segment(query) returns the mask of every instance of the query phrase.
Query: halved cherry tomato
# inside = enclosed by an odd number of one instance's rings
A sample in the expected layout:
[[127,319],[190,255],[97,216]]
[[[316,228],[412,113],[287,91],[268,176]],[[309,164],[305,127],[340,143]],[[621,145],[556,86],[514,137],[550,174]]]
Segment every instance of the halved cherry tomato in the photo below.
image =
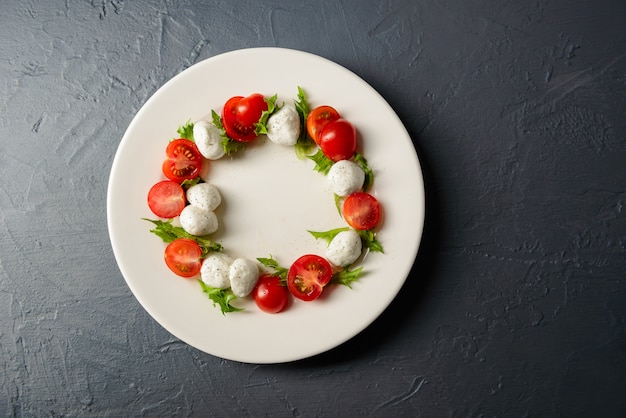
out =
[[147,202],[148,200],[148,206],[155,215],[161,218],[173,218],[179,215],[186,205],[186,198],[184,189],[176,182],[169,180],[163,180],[152,186],[148,193]]
[[281,311],[287,306],[289,291],[284,285],[282,285],[279,277],[266,274],[260,277],[252,293],[255,301],[258,307],[265,312],[270,313],[277,313]]
[[343,216],[347,223],[353,228],[357,230],[367,230],[376,226],[380,220],[381,210],[378,200],[373,196],[364,192],[355,192],[347,197],[343,205],[342,210]]
[[176,275],[187,278],[197,275],[200,271],[202,263],[202,250],[198,244],[193,240],[188,238],[179,238],[169,243],[165,250],[164,257],[167,265]]
[[257,136],[255,132],[255,125],[260,119],[263,111],[268,110],[268,105],[265,101],[263,95],[256,93],[247,97],[237,96],[230,98],[225,104],[222,113],[222,122],[227,135],[235,141],[244,142],[249,142],[255,139]]
[[312,110],[307,117],[306,123],[307,131],[310,137],[319,145],[319,134],[324,125],[331,121],[339,119],[340,117],[339,113],[331,106],[323,105],[325,106],[320,106]]
[[322,292],[324,287],[329,283],[332,277],[332,268],[327,260],[317,255],[311,254],[307,254],[297,259],[291,266],[288,272],[287,281],[287,285],[289,290],[295,297],[304,301],[311,301],[317,299]]
[[168,179],[181,183],[187,179],[192,179],[198,176],[202,168],[203,160],[202,156],[194,142],[182,138],[171,141],[166,148],[166,158],[162,166],[162,170],[164,174]]
[[355,127],[348,121],[344,119],[339,119],[327,122],[322,128],[319,134],[319,146],[326,157],[335,162],[342,160],[350,159],[356,151],[357,143]]

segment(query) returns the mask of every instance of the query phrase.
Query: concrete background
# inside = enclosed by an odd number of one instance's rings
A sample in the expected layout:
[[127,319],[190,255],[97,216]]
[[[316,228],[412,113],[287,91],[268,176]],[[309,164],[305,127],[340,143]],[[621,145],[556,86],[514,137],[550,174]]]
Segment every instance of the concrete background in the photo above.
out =
[[[620,0],[426,1],[114,1],[0,1],[0,416],[39,416],[192,415],[205,416],[569,416],[626,416],[626,2]],[[120,274],[109,243],[106,220],[106,190],[112,160],[125,129],[142,104],[169,79],[196,62],[227,51],[256,46],[277,46],[303,50],[326,57],[356,72],[384,96],[405,123],[423,165],[427,192],[427,215],[424,240],[409,280],[395,301],[375,323],[351,341],[321,356],[289,364],[259,366],[222,360],[191,348],[162,329],[139,305]]]

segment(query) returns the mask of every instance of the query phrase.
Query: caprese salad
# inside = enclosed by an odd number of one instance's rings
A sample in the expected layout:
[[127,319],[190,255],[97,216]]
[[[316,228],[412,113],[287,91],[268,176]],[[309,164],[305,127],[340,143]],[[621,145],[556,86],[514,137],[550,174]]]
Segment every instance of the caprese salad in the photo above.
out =
[[[239,298],[252,297],[263,312],[274,313],[284,311],[292,297],[304,301],[314,301],[331,284],[350,286],[361,275],[363,267],[356,266],[366,251],[384,252],[376,237],[382,218],[382,208],[376,197],[368,192],[373,183],[373,171],[359,152],[356,127],[331,106],[325,105],[311,109],[302,88],[298,87],[297,99],[290,103],[277,104],[277,95],[269,97],[256,93],[246,96],[234,96],[226,101],[219,115],[214,109],[210,120],[189,121],[177,129],[178,137],[167,144],[161,169],[164,177],[150,188],[147,194],[148,207],[158,219],[145,219],[154,225],[150,231],[167,243],[164,253],[165,264],[175,275],[185,278],[196,278],[202,290],[223,314],[243,310],[232,303]],[[314,170],[324,174],[333,193],[338,212],[346,225],[327,231],[308,231],[316,239],[326,240],[328,245],[324,255],[304,254],[287,267],[280,266],[273,256],[252,259],[231,257],[221,245],[210,238],[218,230],[219,220],[215,211],[222,202],[221,191],[201,174],[206,164],[245,150],[246,145],[261,136],[280,146],[293,147],[299,159],[314,161]]]

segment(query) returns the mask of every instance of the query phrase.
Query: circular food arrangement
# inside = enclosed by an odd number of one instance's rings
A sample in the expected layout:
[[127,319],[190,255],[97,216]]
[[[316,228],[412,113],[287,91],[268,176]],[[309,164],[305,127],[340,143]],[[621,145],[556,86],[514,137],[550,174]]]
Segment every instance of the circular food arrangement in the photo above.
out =
[[[213,108],[210,118],[187,122],[177,127],[177,137],[166,143],[164,159],[160,163],[163,177],[147,190],[147,206],[158,219],[142,218],[152,224],[150,231],[165,243],[164,262],[174,275],[187,280],[195,279],[212,304],[224,314],[242,311],[237,299],[252,298],[261,312],[274,314],[285,311],[293,303],[316,301],[329,286],[350,286],[363,274],[366,255],[371,252],[383,253],[383,247],[376,237],[381,226],[383,210],[378,200],[370,191],[374,181],[374,172],[360,151],[357,127],[341,115],[339,111],[329,104],[311,107],[304,89],[297,86],[297,96],[290,102],[278,103],[277,95],[265,96],[259,93],[230,97],[218,113]],[[323,231],[307,230],[315,239],[327,241],[325,254],[305,253],[286,266],[281,266],[271,253],[248,258],[232,256],[222,245],[211,237],[219,228],[220,220],[216,212],[222,203],[222,192],[211,181],[209,166],[213,164],[228,164],[228,160],[241,155],[252,142],[268,141],[278,146],[294,148],[294,158],[314,162],[314,169],[328,182],[341,224],[336,228]]]
[[[216,55],[194,64],[171,77],[147,99],[131,119],[113,159],[107,194],[107,222],[113,252],[122,276],[136,300],[156,322],[176,338],[197,349],[225,359],[255,363],[287,362],[309,357],[334,348],[365,329],[390,305],[415,267],[411,280],[419,280],[419,268],[414,266],[424,224],[424,185],[419,160],[408,132],[388,102],[365,81],[341,65],[311,53],[282,48],[249,48]],[[255,121],[255,126],[268,132],[258,134],[249,129],[256,116],[246,113],[259,104],[268,119]],[[370,199],[361,193],[372,195],[379,203],[377,209],[358,212],[353,208],[368,207]],[[327,119],[350,121],[335,123],[335,132],[320,132]],[[307,268],[310,254],[319,264],[313,274],[302,274]],[[319,297],[308,302],[291,294],[293,289],[308,298],[322,288]],[[356,133],[356,151],[351,158],[342,159],[353,145],[352,127]],[[306,120],[298,110],[298,103],[310,107]],[[337,133],[350,139],[338,147]],[[370,229],[357,229],[373,222],[378,217],[378,223]],[[294,145],[293,129],[300,129]],[[294,286],[288,287],[290,269]],[[360,256],[350,264],[360,246]],[[326,262],[331,266],[329,283]],[[314,138],[323,144],[326,156]]]

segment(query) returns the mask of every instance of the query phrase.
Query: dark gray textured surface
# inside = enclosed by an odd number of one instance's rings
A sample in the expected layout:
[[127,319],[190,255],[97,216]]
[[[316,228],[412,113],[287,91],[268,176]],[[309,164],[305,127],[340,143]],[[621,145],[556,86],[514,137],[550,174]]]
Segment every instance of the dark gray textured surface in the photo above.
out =
[[[618,0],[584,1],[216,1],[212,2],[136,1],[1,1],[0,12],[0,414],[12,416],[85,415],[348,416],[625,416],[626,374],[626,2]],[[280,46],[308,51],[336,61],[360,75],[388,100],[410,132],[425,170],[428,208],[424,243],[406,287],[382,317],[358,337],[322,356],[291,364],[255,366],[222,360],[192,349],[163,330],[138,304],[119,273],[109,244],[106,221],[106,188],[112,159],[126,127],[142,104],[168,79],[198,61],[226,51],[253,46]]]

